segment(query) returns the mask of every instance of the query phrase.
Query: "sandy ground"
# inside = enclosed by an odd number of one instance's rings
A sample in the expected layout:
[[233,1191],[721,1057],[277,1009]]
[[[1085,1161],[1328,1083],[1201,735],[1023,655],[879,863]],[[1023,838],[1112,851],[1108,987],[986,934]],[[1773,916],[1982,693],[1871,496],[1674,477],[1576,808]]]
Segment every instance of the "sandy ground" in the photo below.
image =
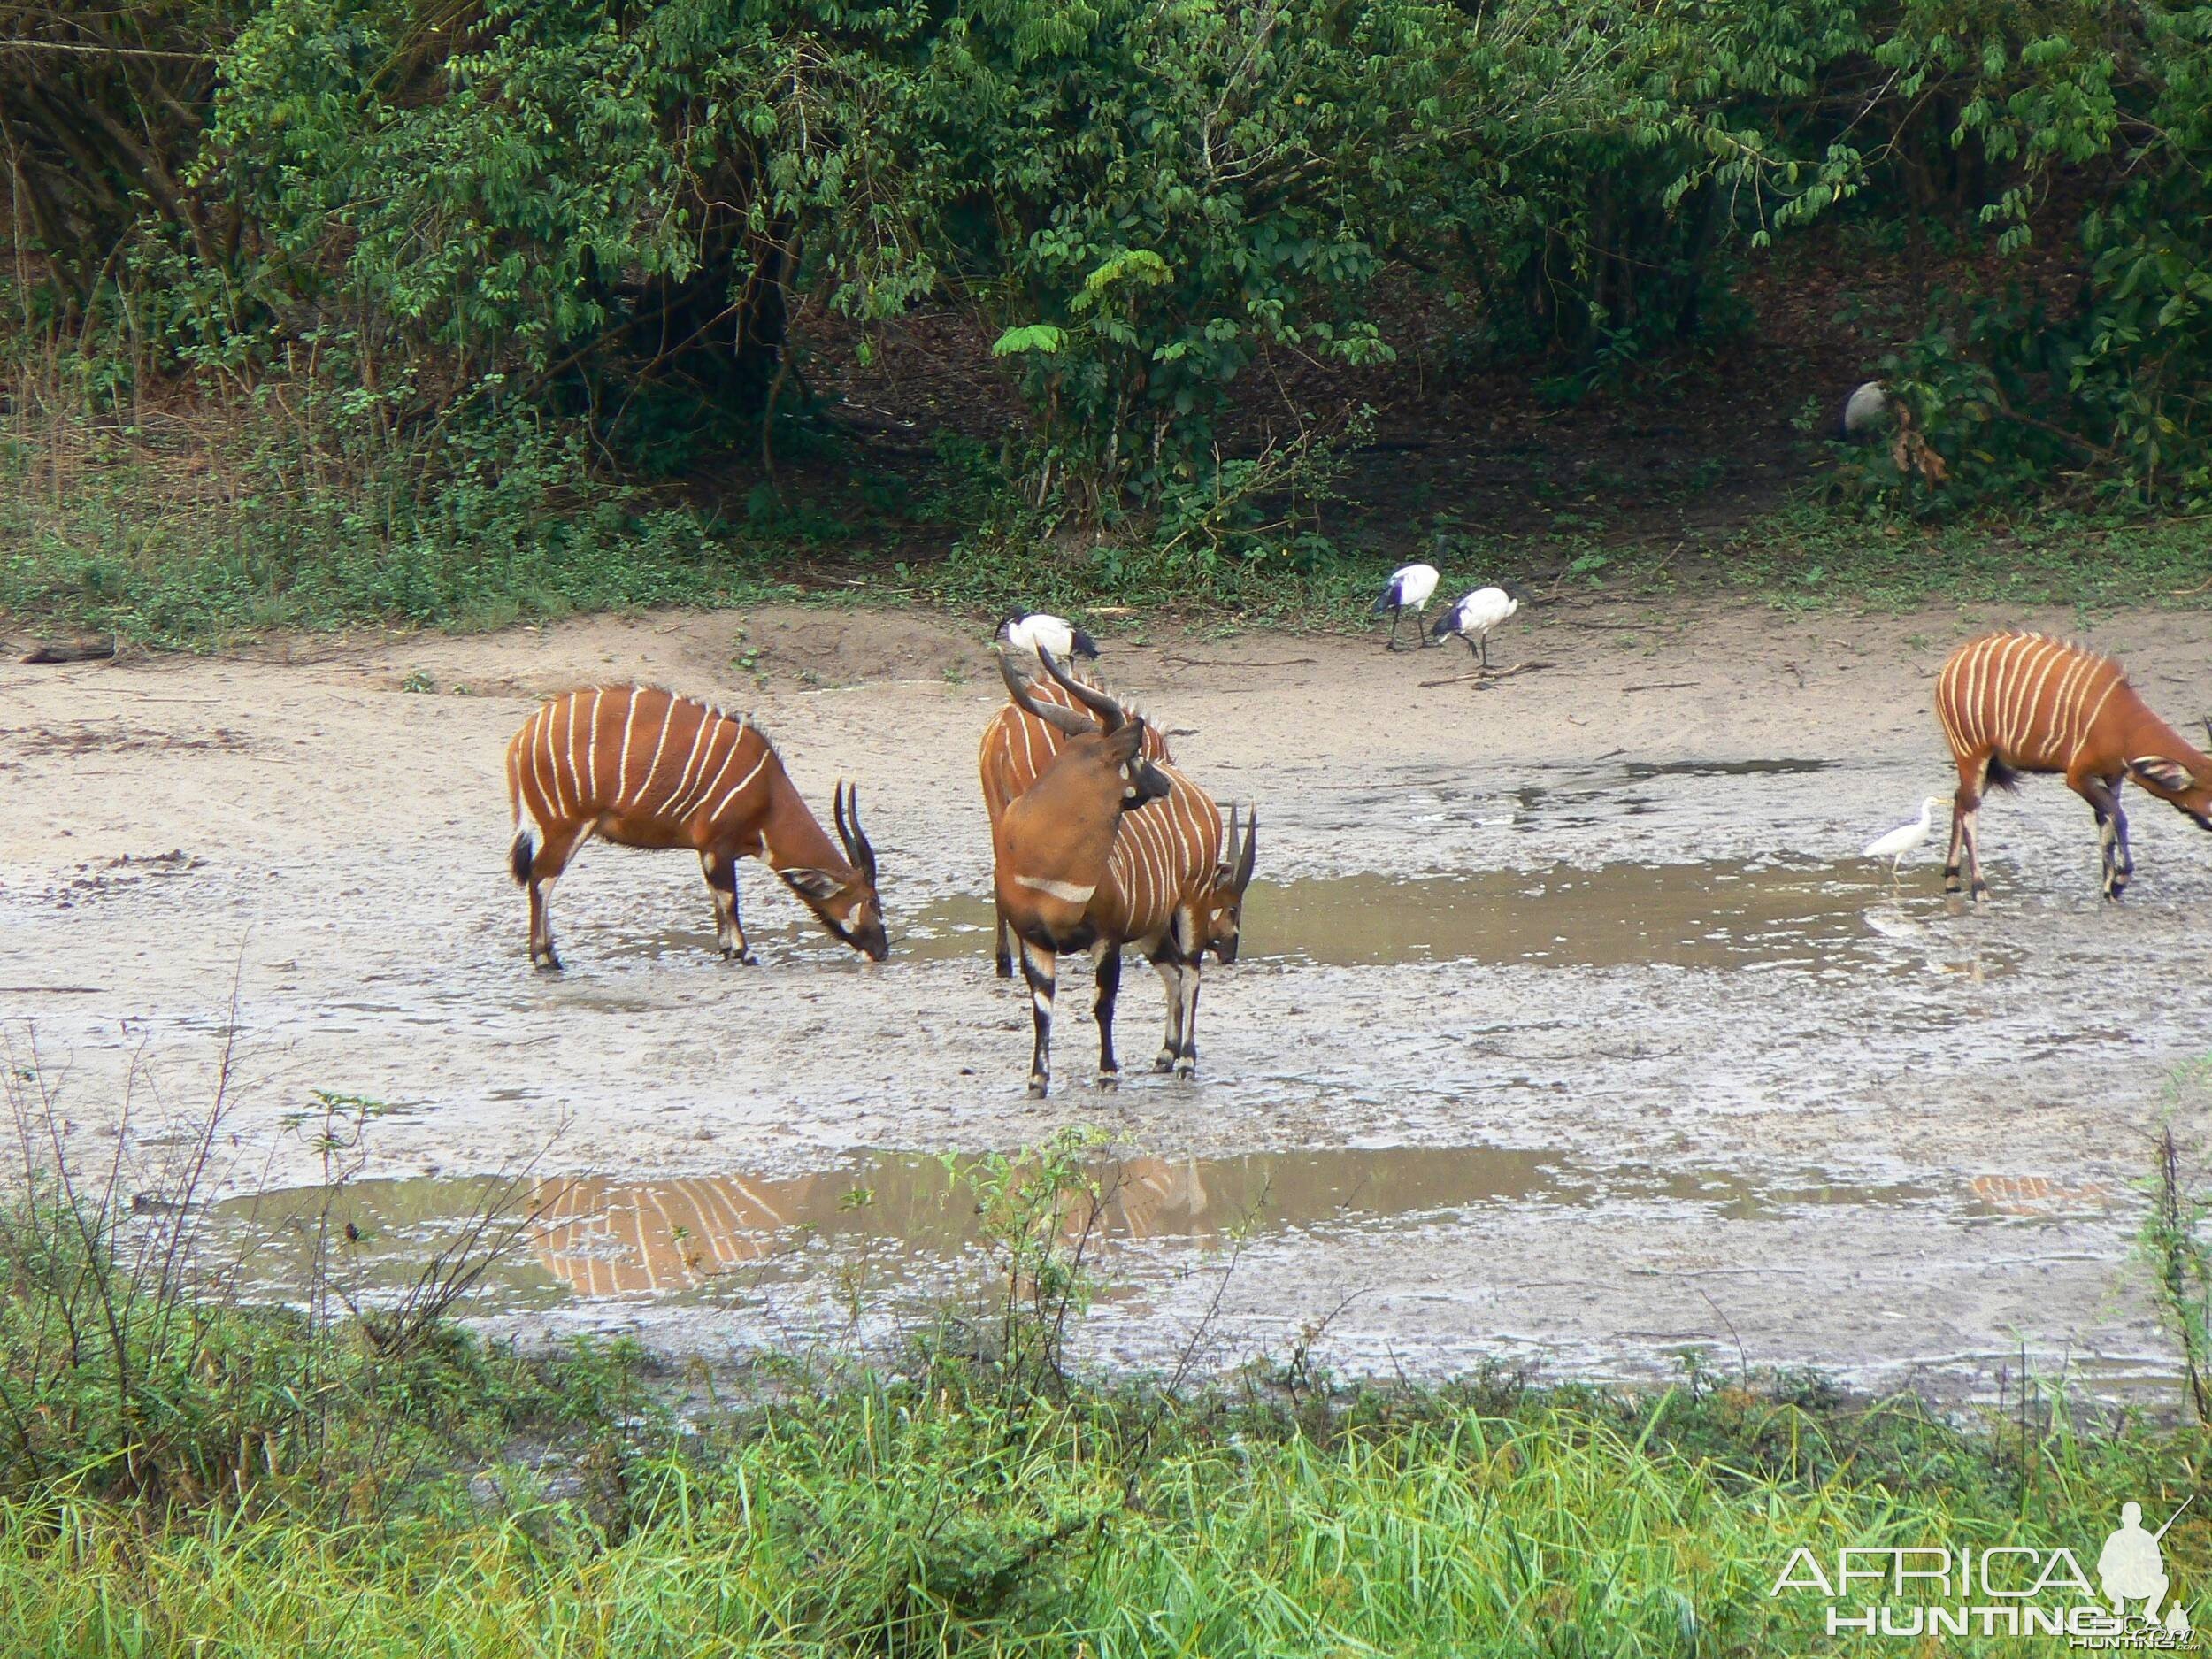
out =
[[[1493,1148],[1559,1161],[1572,1194],[1450,1193],[1392,1217],[1286,1217],[1247,1248],[1217,1317],[1256,1346],[1340,1307],[1327,1339],[1345,1365],[1437,1370],[1487,1356],[1642,1374],[1684,1345],[1937,1389],[1983,1386],[2008,1363],[2124,1381],[2167,1363],[2124,1263],[2161,1114],[2200,1147],[2206,1105],[2171,1075],[2203,1052],[2212,999],[2195,927],[2212,896],[2212,842],[2147,796],[2132,796],[2139,879],[2124,907],[2097,901],[2088,811],[2052,779],[1984,814],[1993,905],[1965,916],[1941,902],[1933,844],[1893,893],[1855,854],[1950,780],[1929,696],[1943,655],[1980,626],[2070,618],[1951,611],[1869,619],[1726,605],[1557,603],[1517,619],[1493,643],[1497,662],[1551,664],[1483,687],[1462,682],[1463,649],[1386,657],[1372,641],[1102,630],[1108,675],[1171,731],[1179,759],[1221,797],[1257,801],[1264,827],[1245,961],[1206,977],[1197,1084],[1137,1075],[1112,1097],[1090,1091],[1087,994],[1065,1000],[1055,1097],[1024,1099],[1027,1010],[991,976],[978,909],[990,864],[973,746],[999,691],[981,641],[933,617],[798,609],[596,620],[476,638],[318,640],[219,658],[0,669],[0,1010],[18,1066],[35,1056],[86,1158],[104,1155],[134,1071],[133,1155],[148,1171],[207,1091],[236,984],[238,1048],[221,1173],[234,1186],[314,1182],[324,1164],[300,1118],[319,1088],[380,1100],[364,1172],[398,1179],[538,1167],[623,1182],[803,1178],[864,1149],[1014,1147],[1065,1123],[1101,1123],[1170,1162],[1272,1152]],[[507,879],[503,744],[536,698],[582,682],[657,680],[754,710],[820,810],[840,775],[859,780],[895,938],[892,961],[874,968],[822,936],[763,871],[741,876],[759,968],[714,960],[707,899],[689,857],[588,849],[557,895],[565,976],[528,971],[522,899]],[[2093,629],[2172,718],[2204,707],[2200,616],[2135,612]],[[1154,1357],[1214,1294],[1190,1251],[1151,1242],[1148,1290],[1103,1316],[1104,1352]],[[1148,973],[1124,987],[1124,1056],[1150,1054],[1160,998]],[[693,1317],[626,1303],[618,1317],[700,1340]]]

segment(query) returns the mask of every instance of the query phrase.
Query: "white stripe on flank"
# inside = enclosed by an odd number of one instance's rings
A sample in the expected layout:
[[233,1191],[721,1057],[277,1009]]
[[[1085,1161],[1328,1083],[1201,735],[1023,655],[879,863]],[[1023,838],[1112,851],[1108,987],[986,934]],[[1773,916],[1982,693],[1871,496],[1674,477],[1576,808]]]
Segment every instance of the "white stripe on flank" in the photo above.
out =
[[639,687],[633,685],[628,691],[629,701],[626,713],[624,737],[618,758],[618,775],[610,804],[618,803],[624,797],[628,788],[627,764],[637,709]]
[[560,705],[565,720],[561,751],[565,757],[568,767],[569,800],[574,803],[572,816],[582,812],[585,805],[585,795],[577,770],[574,743],[575,710],[580,692],[570,694]]
[[1097,890],[1096,884],[1087,886],[1069,883],[1049,879],[1016,876],[1016,884],[1030,890],[1040,892],[1069,903],[1087,903]]
[[687,792],[691,772],[698,757],[700,747],[707,733],[708,722],[703,709],[695,728],[694,741],[680,769],[675,785],[652,814],[657,818],[664,817],[668,809],[681,794]]
[[1986,734],[1986,725],[1981,711],[1979,701],[1982,669],[1991,648],[1987,641],[1975,648],[1966,665],[1966,694],[1961,704],[1962,719],[1979,736]]
[[709,769],[713,766],[715,755],[723,737],[726,722],[710,711],[705,718],[708,733],[699,760],[696,772],[677,797],[663,809],[662,817],[678,822],[688,818],[704,795],[709,780]]
[[2093,729],[2106,703],[2125,677],[2116,672],[2108,680],[2102,694],[2090,710],[2084,728],[2084,737],[2085,741],[2089,731]]
[[[559,796],[557,764],[552,744],[552,713],[554,705],[548,703],[539,712],[537,741],[533,743],[533,766],[547,804],[557,818],[565,817]],[[542,745],[544,762],[542,768],[538,765],[537,750]]]
[[675,700],[672,694],[663,693],[664,703],[663,724],[646,772],[640,779],[634,803],[642,809],[661,759],[666,738],[672,721]]
[[721,764],[715,771],[710,780],[703,778],[703,787],[699,792],[697,804],[703,804],[719,785],[741,749],[744,727],[741,720],[736,724],[735,734]]
[[753,767],[716,803],[707,817],[710,825],[718,819],[724,808],[749,785],[764,768],[772,750],[767,748],[764,740],[763,754]]
[[605,798],[600,795],[596,772],[595,749],[601,702],[603,695],[603,687],[595,687],[587,734],[586,771],[589,793],[587,798],[587,803],[599,803]]
[[2042,739],[2043,749],[2039,757],[2048,762],[2052,721],[2046,719],[2038,724],[2037,710],[2043,705],[2043,695],[2062,655],[2046,645],[2039,664],[2039,668],[2027,693],[2023,725],[2024,733],[2033,733]]
[[2052,759],[2062,764],[2069,763],[2081,739],[2077,728],[2081,712],[2081,698],[2085,691],[2092,661],[2085,655],[2077,654],[2061,683],[2054,710],[2053,738],[2056,749]]

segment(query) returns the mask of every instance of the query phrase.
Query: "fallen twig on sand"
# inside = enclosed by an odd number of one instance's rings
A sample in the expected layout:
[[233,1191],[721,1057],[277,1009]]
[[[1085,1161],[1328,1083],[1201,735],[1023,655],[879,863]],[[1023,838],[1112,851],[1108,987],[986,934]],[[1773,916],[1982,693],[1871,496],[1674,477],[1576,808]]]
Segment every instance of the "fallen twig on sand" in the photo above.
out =
[[1673,682],[1660,682],[1627,686],[1621,688],[1624,694],[1629,693],[1686,688],[1694,688],[1698,682],[1677,681]]
[[1194,658],[1164,652],[1162,661],[1179,666],[1220,668],[1274,668],[1316,664],[1318,660],[1313,657],[1244,661]]
[[1423,689],[1476,681],[1487,683],[1525,673],[1555,667],[1556,664],[1548,661],[1529,661],[1500,670],[1483,670],[1469,674],[1418,682]]
[[29,664],[54,664],[111,659],[117,655],[117,641],[112,634],[102,638],[81,638],[70,641],[47,641],[39,643],[20,659]]

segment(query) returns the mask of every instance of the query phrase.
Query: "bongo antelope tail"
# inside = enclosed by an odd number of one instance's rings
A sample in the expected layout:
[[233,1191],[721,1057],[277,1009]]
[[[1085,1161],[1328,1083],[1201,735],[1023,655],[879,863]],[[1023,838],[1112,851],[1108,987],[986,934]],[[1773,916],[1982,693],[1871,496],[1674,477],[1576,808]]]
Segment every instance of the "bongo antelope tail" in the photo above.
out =
[[2020,773],[2058,773],[2091,805],[2099,826],[2103,895],[2120,900],[2134,869],[2118,790],[2126,778],[2212,831],[2212,758],[2185,741],[2147,705],[2116,661],[2062,640],[2033,633],[2003,632],[1969,641],[1947,660],[1938,677],[1934,703],[1959,775],[1945,875],[1947,892],[1960,888],[1962,850],[1975,901],[1987,895],[1978,860],[1978,813],[1987,785],[2011,789]]
[[1196,1070],[1195,1018],[1202,953],[1210,949],[1225,963],[1236,957],[1243,897],[1256,857],[1256,816],[1248,816],[1235,862],[1225,863],[1221,814],[1210,797],[1167,762],[1148,760],[1142,753],[1144,723],[1111,696],[1065,674],[1048,652],[1039,654],[1045,673],[1090,715],[1036,697],[1002,656],[1002,672],[1016,707],[1066,738],[1036,779],[994,816],[995,888],[1000,910],[1022,944],[1024,973],[1032,995],[1034,1031],[1029,1093],[1038,1098],[1048,1093],[1058,957],[1086,950],[1095,956],[1100,1087],[1118,1084],[1112,1028],[1124,948],[1134,946],[1155,963],[1167,990],[1166,1034],[1154,1069],[1189,1076]]
[[793,786],[773,746],[748,717],[732,718],[706,703],[650,687],[584,687],[543,704],[523,725],[507,747],[507,778],[517,826],[510,859],[514,879],[529,892],[531,961],[544,969],[559,970],[549,923],[549,898],[555,884],[581,846],[595,834],[618,845],[644,849],[689,848],[696,853],[714,903],[718,946],[724,957],[753,963],[739,917],[735,861],[761,856],[833,934],[876,962],[887,954],[873,850],[861,826],[855,787],[837,785],[834,809],[841,856]]

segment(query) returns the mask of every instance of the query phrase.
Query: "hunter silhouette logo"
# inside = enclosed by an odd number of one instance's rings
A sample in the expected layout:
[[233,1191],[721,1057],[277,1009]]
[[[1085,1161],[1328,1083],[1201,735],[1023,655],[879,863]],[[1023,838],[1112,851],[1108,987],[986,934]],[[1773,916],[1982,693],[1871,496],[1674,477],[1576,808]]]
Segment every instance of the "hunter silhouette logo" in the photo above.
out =
[[2099,1579],[2115,1616],[2125,1620],[2128,1601],[2139,1601],[2139,1613],[2143,1624],[2181,1637],[2191,1630],[2186,1610],[2177,1602],[2170,1609],[2164,1622],[2159,1619],[2159,1609],[2170,1587],[2160,1545],[2167,1532],[2196,1495],[2193,1494],[2154,1535],[2142,1529],[2140,1505],[2131,1501],[2123,1506],[2120,1526],[2108,1536],[2098,1558]]
[[2072,1549],[2016,1544],[1974,1548],[1932,1543],[1916,1546],[1842,1546],[1824,1558],[1807,1545],[1794,1548],[1770,1594],[1816,1593],[1823,1601],[1826,1632],[1920,1640],[1947,1636],[2050,1636],[2072,1647],[2108,1650],[2176,1650],[2194,1646],[2193,1624],[2166,1565],[2161,1543],[2195,1497],[2193,1494],[2154,1532],[2144,1527],[2141,1505],[2127,1502],[2095,1559],[2095,1584]]

